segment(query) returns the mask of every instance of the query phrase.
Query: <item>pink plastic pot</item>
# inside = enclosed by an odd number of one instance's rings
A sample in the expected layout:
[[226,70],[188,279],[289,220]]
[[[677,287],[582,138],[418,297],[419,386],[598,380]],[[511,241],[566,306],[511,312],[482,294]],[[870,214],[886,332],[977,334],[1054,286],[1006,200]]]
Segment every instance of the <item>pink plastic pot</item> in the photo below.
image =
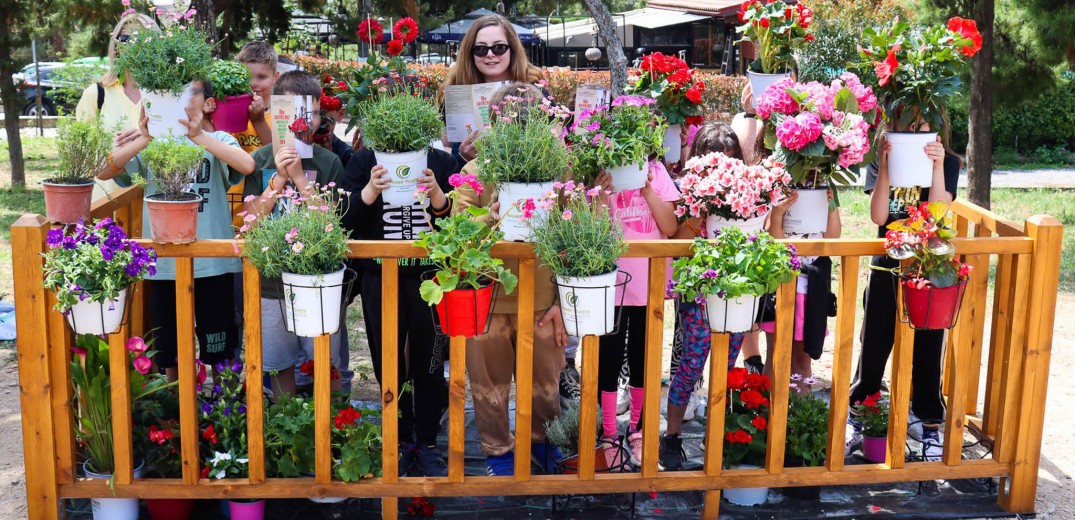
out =
[[211,119],[216,129],[228,132],[240,132],[244,131],[248,128],[249,118],[249,113],[248,111],[251,100],[250,94],[244,94],[239,96],[229,96],[222,100],[218,100],[215,111],[211,113]]
[[228,501],[230,516],[231,520],[263,520],[265,511],[265,500],[260,500],[253,502]]
[[862,449],[865,457],[869,460],[876,463],[885,463],[887,456],[887,437],[874,437],[864,436]]

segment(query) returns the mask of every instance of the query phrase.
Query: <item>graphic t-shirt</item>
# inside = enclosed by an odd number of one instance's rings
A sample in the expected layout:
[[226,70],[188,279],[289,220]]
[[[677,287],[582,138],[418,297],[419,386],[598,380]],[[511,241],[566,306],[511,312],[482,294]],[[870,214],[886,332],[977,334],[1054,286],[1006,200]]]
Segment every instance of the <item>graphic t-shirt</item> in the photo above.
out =
[[[667,238],[660,230],[649,206],[640,189],[633,189],[609,195],[609,205],[613,220],[622,228],[625,239],[651,240]],[[622,306],[641,306],[647,304],[648,279],[648,270],[649,260],[645,258],[621,258],[618,263],[620,270],[630,274],[632,278],[624,290],[618,286],[616,298],[618,303],[622,294]],[[665,167],[660,162],[650,161],[648,167],[654,178],[651,185],[661,201],[672,202],[680,200],[680,195]],[[666,280],[670,277],[670,268]]]
[[[878,237],[883,239],[887,231],[886,226],[895,221],[907,218],[908,214],[906,209],[908,205],[916,205],[929,200],[930,187],[890,187],[888,218],[884,226],[879,226]],[[960,163],[959,158],[953,155],[946,155],[943,166],[944,174],[945,190],[951,194],[954,201],[957,192]],[[873,191],[878,175],[877,166],[872,162],[867,169],[867,173],[864,183],[865,191],[868,195]]]
[[[257,134],[252,121],[248,121],[247,129],[243,131],[230,134],[238,141],[238,145],[245,151],[251,154],[263,146],[261,141]],[[239,182],[230,189],[228,193],[233,219],[233,224],[236,228],[242,225],[241,218],[237,215],[244,210],[243,198],[244,186],[244,182]],[[266,122],[269,122],[270,116],[267,111],[265,115]]]

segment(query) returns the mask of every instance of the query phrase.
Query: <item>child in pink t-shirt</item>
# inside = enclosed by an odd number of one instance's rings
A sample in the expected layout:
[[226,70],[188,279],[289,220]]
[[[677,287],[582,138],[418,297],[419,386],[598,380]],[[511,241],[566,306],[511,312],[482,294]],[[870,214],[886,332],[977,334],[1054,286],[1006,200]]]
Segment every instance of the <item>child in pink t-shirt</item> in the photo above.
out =
[[[644,392],[643,392],[646,328],[649,260],[645,258],[620,258],[619,269],[633,277],[624,289],[617,288],[617,302],[622,302],[618,333],[600,337],[599,384],[603,431],[602,442],[615,446],[618,442],[618,430],[616,421],[618,377],[626,354],[630,371],[630,418],[627,437],[632,464],[641,465],[642,438],[640,424]],[[643,188],[607,194],[609,207],[613,218],[620,226],[627,240],[652,240],[669,238],[677,231],[678,223],[673,211],[675,201],[679,200],[680,195],[665,167],[659,161],[649,161],[649,180]],[[607,449],[605,453],[609,468],[622,468],[624,464],[619,449]],[[596,178],[596,184],[607,190],[613,188],[611,174],[604,172]]]

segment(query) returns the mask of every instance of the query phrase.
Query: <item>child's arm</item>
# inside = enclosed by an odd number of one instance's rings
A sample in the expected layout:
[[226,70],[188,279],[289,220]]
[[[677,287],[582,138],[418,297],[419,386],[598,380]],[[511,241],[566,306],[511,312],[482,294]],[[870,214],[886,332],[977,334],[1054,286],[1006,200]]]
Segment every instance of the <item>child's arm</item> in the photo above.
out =
[[646,185],[640,190],[640,194],[644,197],[657,224],[659,229],[665,237],[672,237],[677,231],[679,226],[677,218],[674,212],[674,202],[663,200],[657,192],[653,189],[654,173],[650,170]]
[[125,172],[125,168],[126,164],[137,156],[142,150],[146,148],[153,138],[149,136],[148,127],[148,119],[144,114],[144,108],[139,126],[140,133],[135,139],[115,148],[111,154],[109,163],[97,174],[97,178],[103,180],[111,179]]
[[[286,171],[298,164],[301,172],[301,162],[293,147],[282,147],[275,157],[275,163],[277,167],[277,172],[269,181],[262,193],[251,200],[245,202],[245,208],[247,212],[259,217],[271,212],[276,203],[275,196],[286,188],[287,176]],[[304,174],[302,179],[306,180]]]
[[230,168],[244,175],[249,175],[253,173],[255,164],[253,158],[241,148],[237,146],[230,146],[203,131],[201,127],[204,115],[201,110],[197,110],[189,106],[185,109],[189,119],[179,119],[180,123],[187,127],[187,137],[194,143],[202,147],[210,154],[224,162]]
[[889,204],[890,188],[888,170],[888,156],[891,146],[886,140],[881,148],[878,161],[878,172],[876,182],[871,197],[871,220],[876,224],[880,226],[885,225],[888,220],[889,214]]
[[252,92],[252,100],[248,110],[250,119],[253,127],[261,143],[267,144],[272,142],[271,129],[265,117],[265,114],[268,108],[267,101],[255,92]]
[[[825,238],[839,238],[842,233],[842,224],[839,207],[833,207],[828,215],[827,226],[823,236]],[[831,202],[834,196],[832,187],[828,189],[828,198]]]
[[933,160],[934,166],[929,198],[930,203],[939,201],[947,203],[951,203],[954,197],[947,189],[944,169],[945,151],[943,146],[939,141],[928,143],[925,148],[925,152],[929,158]]
[[700,232],[703,221],[700,217],[689,217],[678,225],[676,232],[671,238],[678,239],[692,239],[700,236]]
[[798,193],[795,191],[791,191],[790,194],[784,197],[777,203],[773,207],[769,216],[767,230],[774,238],[781,239],[786,238],[783,228],[783,220],[788,208],[798,199]]

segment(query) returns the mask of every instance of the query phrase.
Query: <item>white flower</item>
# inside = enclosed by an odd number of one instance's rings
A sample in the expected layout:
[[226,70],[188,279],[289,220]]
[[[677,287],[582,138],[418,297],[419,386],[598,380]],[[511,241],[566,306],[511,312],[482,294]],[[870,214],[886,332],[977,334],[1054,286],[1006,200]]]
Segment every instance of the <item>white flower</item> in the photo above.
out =
[[185,60],[185,59],[181,57],[177,57],[176,60],[176,64],[180,64],[184,62]]
[[232,460],[232,456],[230,453],[226,453],[218,452],[214,451],[214,457],[209,461],[211,465],[215,466],[218,463],[224,461],[228,461]]
[[216,479],[223,479],[226,475],[226,471],[223,469],[220,470],[211,476]]
[[246,464],[248,463],[248,459],[246,458],[240,458],[235,460],[240,464]]

